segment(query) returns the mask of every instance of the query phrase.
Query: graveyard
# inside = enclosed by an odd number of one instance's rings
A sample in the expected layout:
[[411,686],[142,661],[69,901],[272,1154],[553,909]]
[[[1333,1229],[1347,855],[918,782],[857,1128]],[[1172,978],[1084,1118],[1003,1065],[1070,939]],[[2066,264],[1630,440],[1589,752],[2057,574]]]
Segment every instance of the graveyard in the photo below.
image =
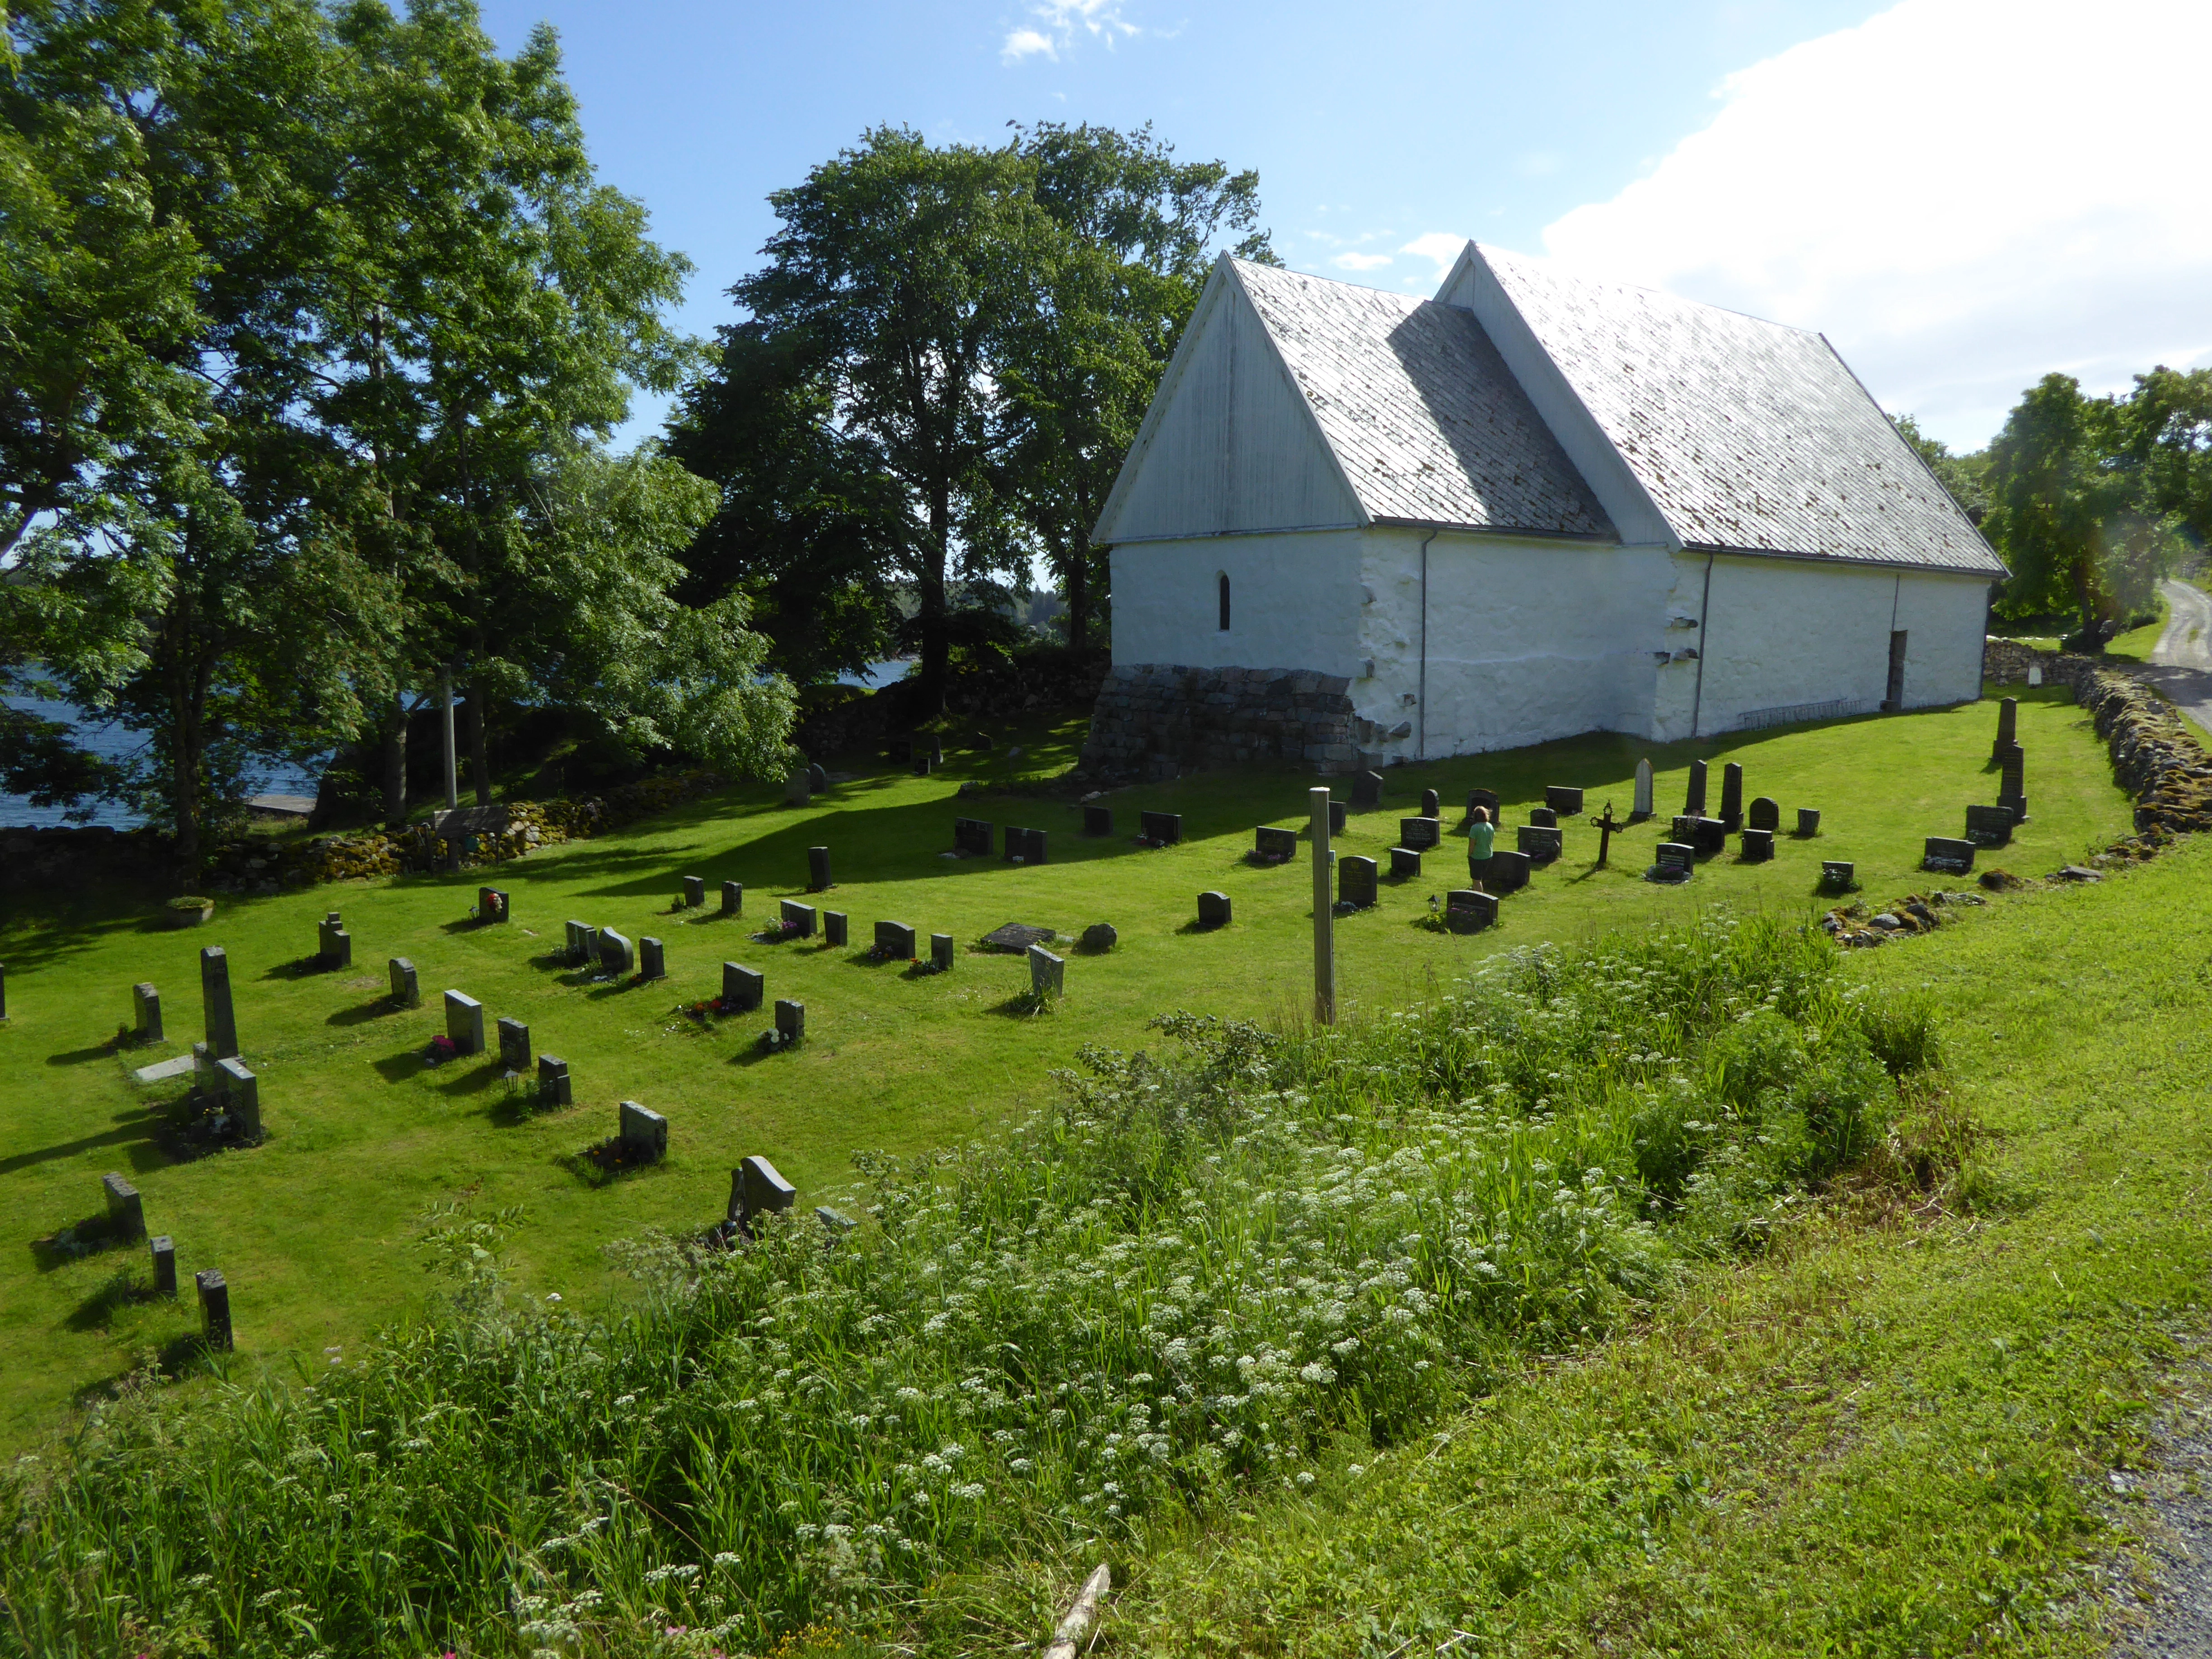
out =
[[[1311,1007],[1311,885],[1304,771],[1253,767],[1112,789],[1085,800],[1042,781],[1072,759],[1080,720],[1001,732],[988,752],[952,745],[927,776],[866,756],[824,757],[827,787],[795,805],[781,784],[745,786],[611,835],[450,874],[356,880],[220,903],[202,926],[174,928],[139,896],[58,892],[0,934],[6,998],[0,1054],[15,1075],[0,1200],[24,1237],[0,1263],[0,1443],[32,1445],[152,1356],[179,1356],[219,1305],[237,1368],[311,1367],[420,1304],[425,1217],[444,1203],[521,1213],[512,1231],[518,1288],[589,1307],[626,1292],[605,1250],[650,1228],[696,1236],[722,1221],[743,1161],[764,1158],[806,1208],[847,1206],[855,1152],[912,1157],[995,1135],[1091,1045],[1128,1052],[1157,1042],[1147,1022],[1177,1010],[1297,1026]],[[1973,883],[1923,863],[2016,781],[1992,757],[1995,702],[1760,732],[1665,749],[1602,736],[1389,769],[1371,803],[1337,778],[1339,871],[1374,860],[1373,899],[1336,919],[1339,1017],[1366,1021],[1456,986],[1492,954],[1726,909],[1804,921],[1838,901],[1823,866],[1846,861],[1869,901]],[[1978,864],[2040,877],[2126,832],[2130,808],[2083,713],[2057,687],[2021,694],[2016,724],[2032,814]],[[1464,806],[1472,790],[1496,796],[1500,851],[1551,843],[1477,932],[1447,926],[1445,896],[1468,888]],[[1740,765],[1741,812],[1772,802],[1779,826],[1690,854],[1685,881],[1646,880],[1661,842],[1674,842],[1698,763],[1712,811]],[[210,948],[219,950],[235,1035],[195,1065]],[[1639,760],[1651,763],[1654,817],[1631,823]],[[139,1041],[148,992],[158,1000],[159,1038]],[[191,1119],[181,1102],[193,1090],[222,1109]],[[1606,867],[1590,817],[1612,811]]]

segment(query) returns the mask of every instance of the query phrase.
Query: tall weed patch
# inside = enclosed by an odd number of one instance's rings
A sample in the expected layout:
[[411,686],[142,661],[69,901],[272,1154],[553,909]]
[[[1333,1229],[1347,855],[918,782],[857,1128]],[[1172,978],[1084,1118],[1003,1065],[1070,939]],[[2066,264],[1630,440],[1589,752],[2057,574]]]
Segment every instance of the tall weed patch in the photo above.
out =
[[909,1165],[864,1164],[869,1224],[848,1235],[787,1219],[738,1252],[649,1238],[627,1257],[649,1293],[623,1317],[593,1321],[501,1292],[495,1224],[448,1221],[436,1237],[465,1279],[447,1315],[389,1334],[365,1358],[295,1385],[233,1389],[183,1406],[150,1392],[101,1411],[62,1460],[20,1464],[0,1495],[0,1577],[13,1644],[29,1653],[694,1654],[763,1644],[809,1623],[891,1620],[932,1579],[1011,1553],[1073,1548],[1174,1510],[1211,1514],[1256,1488],[1311,1486],[1320,1458],[1347,1435],[1382,1444],[1420,1431],[1521,1349],[1554,1351],[1600,1338],[1662,1289],[1683,1256],[1753,1241],[1771,1206],[1859,1158],[1892,1121],[1900,1072],[1934,1063],[1915,1015],[1840,984],[1826,941],[1773,923],[1717,920],[1582,948],[1516,952],[1445,998],[1347,1030],[1293,1036],[1173,1015],[1167,1054],[1091,1054],[1056,1103],[1006,1135]]

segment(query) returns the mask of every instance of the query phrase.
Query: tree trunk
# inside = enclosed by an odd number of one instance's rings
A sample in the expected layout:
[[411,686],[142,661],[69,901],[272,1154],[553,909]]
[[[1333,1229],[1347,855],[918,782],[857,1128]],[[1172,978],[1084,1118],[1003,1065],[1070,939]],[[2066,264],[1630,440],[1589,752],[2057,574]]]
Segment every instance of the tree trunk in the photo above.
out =
[[471,750],[471,775],[477,806],[489,806],[491,803],[491,779],[488,762],[488,743],[484,714],[484,694],[481,685],[472,685],[468,691],[465,706],[468,714]]
[[1070,647],[1079,653],[1087,643],[1091,610],[1089,550],[1084,537],[1079,533],[1062,562],[1067,607],[1067,637]]
[[407,732],[409,715],[404,692],[394,690],[392,712],[382,734],[384,816],[387,829],[404,829],[407,817]]
[[198,874],[202,850],[197,783],[198,767],[198,734],[191,707],[192,700],[183,683],[184,664],[173,664],[169,678],[172,726],[171,781],[175,857],[180,871],[188,879]]
[[949,491],[940,489],[933,494],[930,503],[930,532],[920,576],[923,704],[921,717],[931,720],[943,712],[949,675],[949,645],[946,634],[945,575],[948,561],[951,513]]

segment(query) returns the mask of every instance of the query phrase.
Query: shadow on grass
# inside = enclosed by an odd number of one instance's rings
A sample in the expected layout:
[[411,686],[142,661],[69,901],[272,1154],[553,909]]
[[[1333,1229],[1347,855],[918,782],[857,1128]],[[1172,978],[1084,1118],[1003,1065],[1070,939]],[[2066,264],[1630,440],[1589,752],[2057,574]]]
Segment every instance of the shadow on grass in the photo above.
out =
[[378,1018],[406,1011],[387,995],[376,999],[367,1004],[337,1011],[326,1017],[325,1024],[334,1026],[348,1027],[368,1023]]
[[[157,1167],[165,1161],[152,1149],[155,1127],[153,1118],[133,1113],[118,1121],[117,1127],[53,1146],[16,1153],[0,1159],[0,1176],[52,1161],[71,1158],[85,1152],[101,1147],[131,1147],[134,1169]],[[142,1161],[137,1153],[143,1147],[149,1155]]]
[[1234,925],[1233,921],[1222,923],[1210,923],[1194,919],[1184,923],[1175,930],[1178,935],[1189,935],[1207,934],[1219,933]]
[[618,1137],[611,1137],[580,1151],[562,1155],[552,1160],[588,1188],[595,1190],[651,1172],[664,1166],[660,1162],[635,1162]]
[[195,1332],[174,1337],[157,1350],[148,1351],[142,1356],[145,1364],[82,1385],[71,1397],[79,1408],[116,1399],[147,1382],[174,1383],[202,1370],[221,1375],[225,1369],[220,1358],[209,1349],[204,1337]]
[[439,1093],[450,1097],[462,1097],[477,1094],[498,1083],[506,1074],[505,1066],[496,1054],[489,1054],[461,1057],[434,1068],[442,1079],[434,1086]]
[[414,1077],[429,1068],[420,1049],[411,1047],[399,1052],[373,1061],[373,1067],[389,1082],[400,1082]]
[[104,1043],[95,1046],[52,1054],[46,1057],[45,1063],[52,1066],[62,1066],[76,1065],[110,1056],[116,1051],[112,1044]]
[[300,980],[337,971],[341,967],[351,964],[325,963],[319,955],[307,957],[280,963],[268,969],[259,977],[264,981]]
[[125,1233],[116,1227],[103,1210],[30,1242],[29,1248],[39,1273],[50,1273],[89,1257],[113,1254],[142,1242],[143,1235],[136,1232]]
[[159,1295],[139,1267],[134,1266],[120,1267],[64,1317],[64,1327],[73,1332],[82,1333],[107,1329],[117,1310],[130,1306],[167,1302],[172,1299]]

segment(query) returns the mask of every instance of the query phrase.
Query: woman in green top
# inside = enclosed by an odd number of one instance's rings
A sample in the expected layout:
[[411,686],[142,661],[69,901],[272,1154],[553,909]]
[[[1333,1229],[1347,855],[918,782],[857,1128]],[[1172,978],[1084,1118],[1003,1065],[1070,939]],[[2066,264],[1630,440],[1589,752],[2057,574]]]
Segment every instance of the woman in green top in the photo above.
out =
[[1469,868],[1471,883],[1476,890],[1482,890],[1491,871],[1495,831],[1486,808],[1478,806],[1474,809],[1469,827]]

